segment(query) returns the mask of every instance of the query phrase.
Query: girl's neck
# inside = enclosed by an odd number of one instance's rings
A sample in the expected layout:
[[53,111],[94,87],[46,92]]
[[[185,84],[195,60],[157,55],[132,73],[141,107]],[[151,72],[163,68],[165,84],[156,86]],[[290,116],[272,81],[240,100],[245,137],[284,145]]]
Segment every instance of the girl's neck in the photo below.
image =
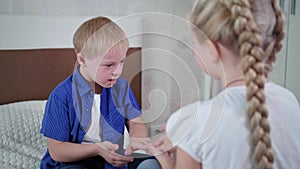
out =
[[245,85],[245,80],[243,76],[239,76],[239,77],[232,78],[226,81],[225,79],[225,82],[223,83],[224,85],[223,89],[224,88],[225,89],[231,87]]

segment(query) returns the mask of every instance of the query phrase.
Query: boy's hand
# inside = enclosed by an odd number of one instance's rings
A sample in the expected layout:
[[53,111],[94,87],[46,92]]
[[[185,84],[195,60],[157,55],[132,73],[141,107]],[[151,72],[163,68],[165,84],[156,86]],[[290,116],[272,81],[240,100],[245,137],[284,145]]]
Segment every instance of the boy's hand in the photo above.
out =
[[131,155],[134,151],[139,150],[143,150],[145,149],[145,145],[146,146],[152,141],[148,138],[130,138],[130,141],[125,152],[126,155]]
[[115,167],[121,167],[125,166],[128,162],[132,162],[133,161],[133,157],[129,157],[118,154],[115,151],[119,149],[119,146],[116,144],[112,144],[111,142],[105,141],[100,143],[95,143],[99,146],[99,150],[98,154],[103,157],[106,161]]

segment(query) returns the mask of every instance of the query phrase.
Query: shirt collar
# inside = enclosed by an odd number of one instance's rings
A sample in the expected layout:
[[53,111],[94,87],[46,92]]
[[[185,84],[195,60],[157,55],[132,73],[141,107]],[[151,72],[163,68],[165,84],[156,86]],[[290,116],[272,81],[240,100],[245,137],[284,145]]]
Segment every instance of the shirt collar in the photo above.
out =
[[73,83],[77,86],[79,94],[81,95],[79,96],[82,96],[88,93],[88,92],[93,93],[93,91],[86,81],[80,73],[79,70],[80,64],[74,71],[73,76],[73,80],[74,78]]

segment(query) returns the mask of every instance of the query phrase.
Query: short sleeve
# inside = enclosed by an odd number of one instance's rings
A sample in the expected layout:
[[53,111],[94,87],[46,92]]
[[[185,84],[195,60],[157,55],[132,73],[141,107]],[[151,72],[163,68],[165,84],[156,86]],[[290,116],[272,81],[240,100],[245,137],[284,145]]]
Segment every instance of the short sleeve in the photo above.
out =
[[139,104],[138,104],[136,99],[131,89],[130,88],[129,86],[128,88],[129,104],[127,104],[127,111],[126,116],[127,116],[126,118],[130,120],[140,116],[141,114],[141,110]]
[[199,104],[192,104],[187,106],[180,109],[174,113],[172,115],[168,120],[166,127],[166,131],[169,138],[173,145],[174,146],[180,147],[182,149],[197,161],[200,162],[202,161],[201,154],[201,145],[202,145],[200,141],[201,132],[203,128],[204,124],[199,123],[199,119],[201,119],[206,118],[199,111]]
[[117,83],[113,86],[113,98],[115,102],[116,106],[121,114],[124,114],[124,117],[128,120],[130,120],[140,116],[141,115],[141,111],[140,106],[137,101],[131,89],[129,84],[126,80],[122,78],[118,78],[118,79]]
[[56,93],[52,93],[48,99],[45,109],[41,130],[40,132],[46,137],[61,141],[68,141],[69,139],[70,128],[69,124],[68,111],[65,101],[62,100],[54,94]]

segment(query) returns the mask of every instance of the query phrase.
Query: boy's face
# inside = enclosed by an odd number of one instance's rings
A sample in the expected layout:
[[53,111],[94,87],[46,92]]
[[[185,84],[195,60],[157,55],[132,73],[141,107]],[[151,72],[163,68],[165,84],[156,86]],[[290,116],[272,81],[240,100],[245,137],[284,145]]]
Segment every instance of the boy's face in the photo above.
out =
[[92,80],[101,86],[107,88],[112,87],[116,82],[117,78],[119,78],[121,74],[123,69],[123,65],[126,58],[126,56],[127,48],[121,48],[123,49],[118,48],[116,49],[112,48],[110,51],[105,54],[105,56],[98,56],[92,59],[88,59],[86,60],[87,66],[87,71]]

